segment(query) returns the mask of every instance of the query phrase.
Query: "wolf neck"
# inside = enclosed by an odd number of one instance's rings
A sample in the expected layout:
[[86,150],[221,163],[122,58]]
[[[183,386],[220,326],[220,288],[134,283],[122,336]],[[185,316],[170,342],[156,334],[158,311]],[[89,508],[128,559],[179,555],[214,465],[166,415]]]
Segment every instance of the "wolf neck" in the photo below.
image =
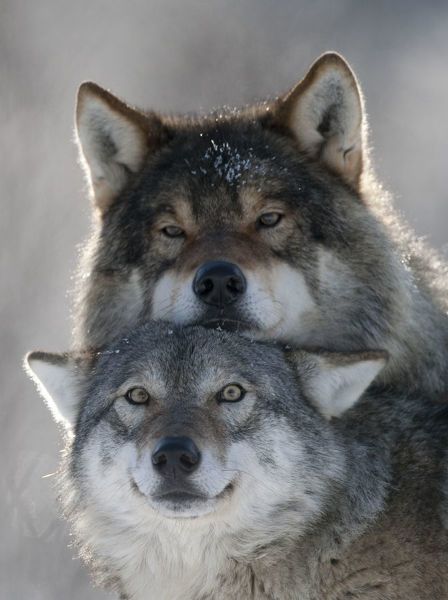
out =
[[395,241],[401,255],[394,265],[398,293],[395,298],[390,325],[390,332],[385,348],[390,354],[389,365],[378,382],[396,390],[422,394],[428,398],[443,399],[448,395],[448,345],[447,286],[448,274],[441,258],[419,241],[412,238],[410,234],[403,240],[398,229],[394,227],[390,237],[400,237]]
[[[384,251],[379,263],[385,265],[378,281],[364,281],[360,284],[351,274],[342,260],[328,252],[322,251],[320,276],[323,283],[321,314],[308,333],[297,341],[300,345],[320,347],[336,351],[361,351],[366,349],[385,350],[389,353],[389,363],[376,382],[380,385],[400,392],[417,393],[436,399],[448,395],[448,317],[442,307],[444,290],[438,290],[430,262],[433,257],[419,257],[419,262],[411,256],[406,265],[400,255],[400,248],[393,247]],[[344,295],[348,291],[350,297],[359,299],[356,304],[345,300]]]

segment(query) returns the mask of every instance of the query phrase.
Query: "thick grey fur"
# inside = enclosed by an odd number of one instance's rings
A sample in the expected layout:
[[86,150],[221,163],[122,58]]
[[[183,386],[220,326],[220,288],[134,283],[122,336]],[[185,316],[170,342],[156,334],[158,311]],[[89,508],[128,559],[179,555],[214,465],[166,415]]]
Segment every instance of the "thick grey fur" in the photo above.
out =
[[[68,444],[61,482],[61,496],[68,518],[72,521],[82,552],[99,581],[120,592],[123,599],[144,600],[445,600],[448,596],[448,539],[444,523],[446,514],[443,495],[448,419],[447,406],[432,404],[419,396],[367,395],[340,418],[327,422],[314,408],[303,390],[312,365],[306,354],[290,352],[225,333],[195,327],[174,331],[164,324],[149,325],[110,347],[88,371],[78,366],[80,411],[73,442]],[[154,443],[154,436],[174,433],[194,436],[201,448],[216,443],[228,453],[234,444],[248,442],[261,466],[250,472],[241,471],[239,483],[251,481],[245,502],[255,500],[258,509],[245,513],[244,523],[237,520],[238,505],[225,518],[221,515],[192,519],[156,518],[145,497],[125,477],[120,483],[116,512],[110,512],[112,488],[102,491],[94,487],[101,484],[90,477],[87,462],[95,452],[101,456],[101,479],[116,471],[121,449],[129,443],[141,449]],[[131,373],[139,378],[151,369],[155,378],[168,388],[156,416],[150,407],[117,408],[113,395]],[[221,406],[199,395],[205,378],[210,389],[220,387],[213,377],[215,367],[231,382],[243,379],[255,389],[255,405],[243,414],[245,398],[223,415]],[[132,411],[148,411],[135,426],[129,426]],[[137,579],[143,594],[130,591]],[[281,492],[292,481],[287,496]],[[225,528],[220,528],[220,519],[227,519]]]
[[[302,272],[317,308],[312,325],[297,324],[301,334],[285,341],[301,346],[318,347],[341,351],[386,349],[392,358],[380,381],[401,391],[443,398],[448,390],[448,367],[447,266],[440,256],[415,237],[392,209],[390,199],[376,182],[366,163],[362,187],[355,189],[300,150],[297,141],[287,128],[279,126],[273,115],[277,106],[274,102],[243,111],[222,112],[203,118],[159,118],[165,135],[159,149],[152,152],[139,172],[129,177],[128,182],[108,209],[97,219],[80,268],[75,317],[75,348],[101,347],[119,333],[150,318],[153,289],[166,270],[183,264],[183,250],[169,251],[169,258],[161,247],[152,224],[163,207],[180,199],[190,206],[200,236],[209,240],[211,252],[221,248],[224,260],[240,226],[246,188],[255,189],[268,202],[274,198],[290,215],[296,227],[268,254]],[[242,165],[251,164],[239,178],[230,180],[222,170],[213,167],[217,160],[232,162],[234,155]],[[331,257],[325,276],[319,272],[319,257],[323,251]]]

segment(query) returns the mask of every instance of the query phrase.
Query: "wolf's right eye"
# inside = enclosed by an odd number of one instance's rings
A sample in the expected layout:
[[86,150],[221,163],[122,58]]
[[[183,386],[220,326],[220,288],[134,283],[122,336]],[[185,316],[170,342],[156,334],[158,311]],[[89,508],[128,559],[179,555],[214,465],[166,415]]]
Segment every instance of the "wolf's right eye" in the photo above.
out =
[[125,395],[125,399],[132,404],[145,404],[149,401],[150,397],[149,393],[143,388],[139,387],[135,387],[128,390]]
[[167,226],[163,228],[162,227],[161,231],[166,237],[173,238],[180,237],[184,235],[184,231],[179,227],[177,226]]

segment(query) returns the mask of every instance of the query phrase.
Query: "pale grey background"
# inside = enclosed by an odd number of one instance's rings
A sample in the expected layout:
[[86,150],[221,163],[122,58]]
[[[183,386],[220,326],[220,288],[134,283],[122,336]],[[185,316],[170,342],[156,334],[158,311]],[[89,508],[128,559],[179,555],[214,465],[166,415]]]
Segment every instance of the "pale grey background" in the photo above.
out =
[[0,600],[90,600],[106,596],[92,589],[79,561],[73,561],[65,526],[57,519],[50,479],[41,477],[56,470],[58,459],[58,435],[48,413],[19,366],[24,352],[32,348],[67,349],[70,336],[70,290],[79,247],[89,231],[89,209],[72,139],[72,112],[77,84],[90,78],[120,94],[133,103],[168,111],[208,109],[224,103],[234,105],[279,92],[294,83],[318,54],[332,48],[345,54],[360,77],[366,95],[377,167],[384,183],[394,194],[398,205],[419,233],[441,248],[446,242],[447,194],[448,2],[331,0],[298,1],[288,0],[100,0],[68,2],[61,0],[0,0],[0,22],[1,240],[1,351],[2,395],[0,409],[0,522]]

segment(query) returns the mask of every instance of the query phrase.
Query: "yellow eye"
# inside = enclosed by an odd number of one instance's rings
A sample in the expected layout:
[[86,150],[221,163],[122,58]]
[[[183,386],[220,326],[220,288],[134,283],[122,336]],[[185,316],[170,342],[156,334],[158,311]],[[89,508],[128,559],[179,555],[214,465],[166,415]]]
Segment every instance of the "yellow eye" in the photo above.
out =
[[165,227],[161,230],[164,235],[171,238],[180,237],[184,235],[184,232],[180,227],[172,225],[170,225]]
[[246,392],[239,384],[229,384],[222,389],[219,395],[219,400],[222,402],[237,402],[241,400],[244,396]]
[[282,218],[283,214],[276,212],[268,212],[261,215],[258,219],[258,225],[262,227],[266,227],[266,228],[275,226],[279,223]]
[[130,389],[126,392],[125,397],[128,402],[132,404],[145,404],[149,401],[150,397],[148,392],[143,388],[139,387],[135,387]]

